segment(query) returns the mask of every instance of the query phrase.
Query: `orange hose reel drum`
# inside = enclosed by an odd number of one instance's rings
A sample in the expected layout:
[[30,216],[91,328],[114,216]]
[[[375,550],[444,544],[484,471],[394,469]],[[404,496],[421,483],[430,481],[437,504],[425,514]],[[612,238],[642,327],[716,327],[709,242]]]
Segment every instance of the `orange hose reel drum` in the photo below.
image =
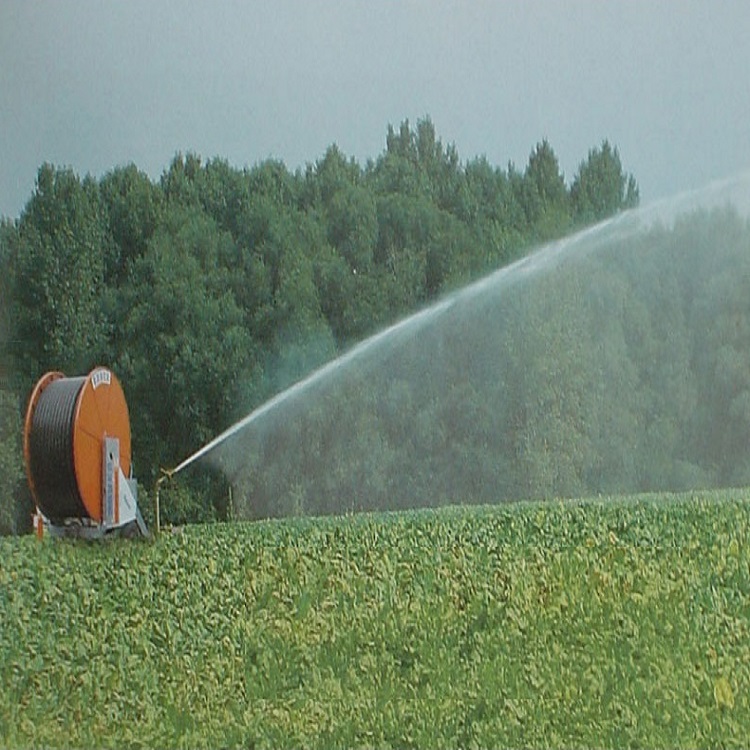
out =
[[93,370],[84,378],[66,378],[59,372],[48,373],[40,379],[31,396],[26,415],[24,435],[24,452],[29,483],[37,505],[44,515],[53,520],[82,515],[101,523],[103,512],[103,449],[105,436],[118,438],[120,467],[126,476],[130,474],[131,456],[131,438],[128,408],[121,385],[111,370],[99,367]]

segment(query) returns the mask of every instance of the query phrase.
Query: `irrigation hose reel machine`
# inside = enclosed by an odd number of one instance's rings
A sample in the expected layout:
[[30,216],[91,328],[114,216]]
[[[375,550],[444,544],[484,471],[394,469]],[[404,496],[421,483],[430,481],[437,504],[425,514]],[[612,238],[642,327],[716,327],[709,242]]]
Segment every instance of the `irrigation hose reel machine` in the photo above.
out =
[[38,381],[29,399],[24,426],[24,456],[28,481],[36,505],[35,526],[40,536],[46,528],[51,535],[96,538],[115,533],[148,536],[148,530],[137,505],[137,483],[131,473],[131,436],[128,410],[123,390],[118,380],[108,368],[97,367],[86,376],[69,378],[60,372],[48,372]]

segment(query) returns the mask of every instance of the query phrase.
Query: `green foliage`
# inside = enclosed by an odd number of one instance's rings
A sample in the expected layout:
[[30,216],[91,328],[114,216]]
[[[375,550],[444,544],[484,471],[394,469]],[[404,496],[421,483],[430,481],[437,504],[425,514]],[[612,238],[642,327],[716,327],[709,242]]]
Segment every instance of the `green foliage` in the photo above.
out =
[[545,504],[523,504],[324,519],[190,527],[149,544],[123,540],[97,545],[28,538],[0,541],[0,743],[5,747],[567,747],[708,747],[744,745],[750,720],[750,642],[746,596],[750,578],[750,505],[746,492],[731,492]]
[[[85,373],[98,363],[112,366],[124,384],[132,418],[136,474],[148,486],[155,480],[159,466],[173,466],[235,421],[288,385],[371,334],[472,279],[513,260],[534,242],[564,234],[572,224],[571,201],[551,145],[545,141],[536,147],[523,174],[490,166],[484,158],[462,163],[454,144],[443,144],[429,118],[388,128],[384,153],[364,167],[332,145],[320,160],[295,173],[273,159],[239,170],[220,158],[204,162],[196,153],[177,154],[156,184],[133,164],[111,170],[98,181],[45,163],[39,170],[36,188],[18,222],[4,223],[0,235],[0,334],[4,343],[0,370],[14,396],[23,403],[35,381],[47,370],[61,370],[71,376]],[[366,473],[371,487],[384,498],[390,490],[374,469],[389,456],[398,464],[399,450],[388,443],[379,418],[362,418],[363,437],[375,452]],[[198,505],[224,497],[219,483],[213,491],[195,493]],[[480,447],[460,445],[457,454],[482,461]],[[222,515],[217,506],[196,509],[196,519]],[[297,498],[308,495],[304,480],[299,480]]]
[[129,286],[122,290],[122,340],[128,343],[112,362],[126,386],[131,406],[136,455],[148,456],[151,462],[151,476],[141,474],[142,478],[154,480],[159,466],[176,465],[187,443],[198,447],[212,438],[217,426],[228,422],[233,405],[232,398],[239,381],[252,366],[253,342],[244,324],[243,314],[230,291],[231,277],[225,259],[233,254],[233,244],[230,236],[220,231],[211,219],[202,214],[177,207],[168,210],[145,255],[134,262]]
[[22,451],[21,447],[22,431],[19,400],[13,391],[12,374],[12,361],[10,355],[10,336],[12,309],[10,290],[12,283],[8,260],[13,251],[12,246],[17,240],[16,226],[4,220],[0,225],[0,269],[7,272],[0,272],[0,535],[25,531],[29,524],[29,519],[23,519],[23,513],[26,508],[21,499],[19,488],[23,474]]
[[301,507],[312,515],[349,509],[378,510],[449,504],[468,493],[479,503],[522,498],[543,498],[745,485],[750,475],[746,447],[750,441],[750,315],[746,292],[750,271],[750,227],[733,209],[692,213],[668,229],[660,224],[632,230],[631,217],[549,246],[508,273],[502,271],[391,332],[305,391],[305,395],[263,416],[216,452],[235,485],[238,514],[247,518],[293,514]]
[[36,189],[18,224],[18,240],[11,245],[11,255],[4,260],[13,270],[13,325],[10,350],[25,382],[25,387],[30,387],[41,372],[51,369],[85,371],[95,365],[105,354],[108,327],[102,304],[105,287],[105,270],[113,254],[113,245],[107,233],[97,184],[88,177],[82,182],[71,170],[58,170],[46,163],[39,170]]
[[526,212],[528,227],[535,227],[534,237],[541,241],[560,235],[568,228],[570,217],[568,192],[554,151],[546,139],[537,145],[530,155],[528,164],[524,174],[522,202]]
[[[219,481],[212,482],[210,476],[192,477],[179,481],[173,481],[163,484],[160,490],[160,522],[162,526],[171,527],[180,526],[187,523],[206,523],[216,521],[220,513],[226,518],[229,518],[226,500],[218,495],[218,487],[224,487]],[[147,520],[151,529],[155,529],[155,520],[149,506],[149,516]]]
[[638,186],[632,174],[627,176],[622,170],[618,148],[613,148],[606,139],[600,147],[591,150],[586,161],[581,163],[570,189],[570,197],[575,219],[580,225],[603,219],[619,211],[636,207],[639,199]]
[[100,183],[100,192],[107,218],[108,229],[117,252],[111,267],[107,269],[106,277],[110,286],[118,286],[125,282],[127,274],[136,260],[144,255],[150,241],[162,220],[164,199],[162,191],[150,181],[148,177],[131,164],[125,167],[118,167],[104,176]]
[[22,533],[31,526],[31,511],[27,495],[22,488],[22,481],[24,476],[21,444],[22,428],[18,399],[9,391],[0,385],[0,535]]

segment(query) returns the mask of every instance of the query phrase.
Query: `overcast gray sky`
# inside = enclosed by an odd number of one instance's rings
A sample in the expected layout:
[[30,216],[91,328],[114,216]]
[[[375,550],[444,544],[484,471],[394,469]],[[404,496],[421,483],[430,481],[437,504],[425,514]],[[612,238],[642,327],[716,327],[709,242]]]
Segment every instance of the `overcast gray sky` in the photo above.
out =
[[293,169],[318,159],[332,142],[362,163],[384,151],[386,126],[430,115],[443,142],[454,142],[463,161],[481,154],[504,169],[510,160],[523,169],[533,146],[545,136],[553,146],[568,183],[591,148],[607,138],[619,148],[625,169],[635,174],[645,203],[750,169],[750,3],[745,0],[535,0],[511,2],[424,0],[126,0],[0,0],[0,215],[17,217],[33,191],[37,168],[45,161],[100,176],[115,166],[132,162],[156,180],[177,152],[194,151],[205,159],[220,156],[239,168],[275,156]]

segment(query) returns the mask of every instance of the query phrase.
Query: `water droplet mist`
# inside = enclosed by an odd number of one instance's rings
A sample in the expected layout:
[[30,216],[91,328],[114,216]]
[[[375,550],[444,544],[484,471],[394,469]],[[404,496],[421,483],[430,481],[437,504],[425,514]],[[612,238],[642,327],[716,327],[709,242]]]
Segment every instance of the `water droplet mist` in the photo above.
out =
[[490,503],[514,499],[564,497],[747,484],[750,478],[750,179],[745,176],[623,215],[574,236],[552,243],[375,335],[247,415],[175,468],[175,474],[204,457],[221,467],[233,484],[236,513],[242,518],[436,506],[454,503]]

